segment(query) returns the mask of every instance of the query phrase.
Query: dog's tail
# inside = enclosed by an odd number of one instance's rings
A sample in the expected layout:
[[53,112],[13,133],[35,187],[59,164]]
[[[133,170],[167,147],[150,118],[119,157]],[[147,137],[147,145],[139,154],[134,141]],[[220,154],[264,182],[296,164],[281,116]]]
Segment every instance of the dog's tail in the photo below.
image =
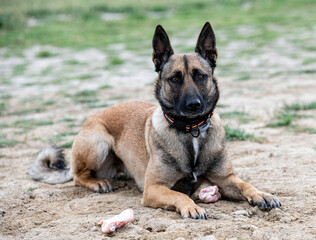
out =
[[32,163],[30,167],[30,175],[33,180],[39,181],[51,184],[55,184],[64,183],[73,179],[73,175],[71,169],[66,167],[67,163],[64,157],[64,154],[62,149],[56,146],[52,146],[43,149],[39,152],[36,158]]

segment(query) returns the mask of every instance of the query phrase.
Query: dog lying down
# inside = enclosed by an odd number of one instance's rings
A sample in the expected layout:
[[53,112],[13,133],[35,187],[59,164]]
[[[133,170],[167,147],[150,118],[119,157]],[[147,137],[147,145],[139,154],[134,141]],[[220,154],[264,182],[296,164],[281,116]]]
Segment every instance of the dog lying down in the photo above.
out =
[[[135,181],[139,189],[143,192],[141,202],[143,206],[157,208],[166,208],[171,207],[180,213],[183,218],[202,219],[207,219],[206,211],[195,203],[191,197],[200,186],[216,185],[223,199],[234,201],[247,201],[252,205],[264,209],[280,207],[281,204],[277,197],[257,189],[250,184],[241,180],[235,173],[225,140],[225,130],[218,114],[214,111],[220,95],[217,81],[214,73],[218,56],[215,34],[209,22],[206,22],[199,35],[194,53],[174,54],[168,35],[160,24],[156,28],[153,39],[153,61],[158,75],[154,85],[154,93],[159,105],[146,102],[135,101],[119,103],[89,117],[83,125],[82,129],[75,139],[72,147],[71,168],[66,168],[66,161],[59,147],[50,147],[42,150],[31,165],[30,175],[35,180],[53,184],[60,184],[73,179],[75,185],[84,187],[99,193],[106,193],[114,191],[111,181],[119,172],[127,172]],[[205,201],[215,201],[218,197],[211,198],[201,198]]]
[[[109,233],[113,232],[117,229],[124,226],[128,223],[133,221],[134,219],[134,211],[131,209],[127,209],[123,211],[118,215],[116,215],[111,218],[105,220],[101,220],[98,224],[101,225],[101,231],[105,233]],[[205,203],[210,203],[215,202],[220,199],[221,196],[218,190],[218,186],[208,186],[208,187],[201,189],[199,195],[200,200]]]

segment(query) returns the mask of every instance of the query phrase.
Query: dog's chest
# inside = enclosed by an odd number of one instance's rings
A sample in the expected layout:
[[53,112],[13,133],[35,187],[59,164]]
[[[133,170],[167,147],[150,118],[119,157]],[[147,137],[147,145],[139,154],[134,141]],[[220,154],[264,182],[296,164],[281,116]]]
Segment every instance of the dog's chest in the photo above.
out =
[[203,164],[204,166],[202,159],[200,159],[201,154],[204,150],[203,141],[198,138],[194,138],[194,137],[186,141],[184,148],[187,149],[186,156],[187,161],[184,163],[183,168],[183,172],[185,172],[188,177],[191,177],[193,182],[196,182],[198,177],[202,175],[204,173],[206,169],[203,169]]
[[202,137],[190,139],[190,141],[187,141],[185,148],[189,150],[186,153],[186,161],[184,162],[182,161],[183,165],[182,172],[185,173],[186,177],[191,177],[192,181],[196,182],[198,178],[202,176],[206,173],[209,173],[213,171],[222,164],[223,160],[221,156],[221,149],[219,148],[215,151],[217,144],[215,147],[216,142],[209,141],[211,140],[206,137],[204,138]]
[[200,150],[199,149],[199,142],[197,138],[193,138],[192,142],[194,154],[193,157],[193,159],[191,159],[192,175],[193,181],[196,182],[197,180],[196,166],[197,160],[198,159]]
[[193,165],[196,165],[196,162],[199,155],[199,142],[197,138],[193,138],[192,142],[193,146],[194,156],[193,161]]

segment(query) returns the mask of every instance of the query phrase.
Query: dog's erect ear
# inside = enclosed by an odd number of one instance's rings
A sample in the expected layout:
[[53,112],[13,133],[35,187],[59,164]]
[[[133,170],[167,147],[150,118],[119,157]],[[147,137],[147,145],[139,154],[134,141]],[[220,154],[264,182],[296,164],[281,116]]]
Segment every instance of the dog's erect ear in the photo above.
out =
[[162,70],[163,66],[168,60],[170,56],[174,53],[172,48],[167,34],[160,24],[156,28],[152,43],[153,47],[153,61],[155,65],[155,71],[158,72]]
[[215,35],[210,23],[206,22],[200,34],[196,45],[195,52],[199,53],[202,57],[209,61],[213,69],[216,65],[216,60],[218,55],[216,47],[216,40]]

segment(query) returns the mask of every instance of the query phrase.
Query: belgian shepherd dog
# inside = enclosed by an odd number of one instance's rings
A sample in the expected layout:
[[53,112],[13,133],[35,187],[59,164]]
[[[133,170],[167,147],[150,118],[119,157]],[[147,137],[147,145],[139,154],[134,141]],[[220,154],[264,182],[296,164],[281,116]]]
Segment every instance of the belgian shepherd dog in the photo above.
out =
[[71,166],[68,170],[61,148],[51,147],[41,150],[31,167],[31,177],[35,180],[46,182],[52,184],[62,183],[73,179],[75,184],[100,193],[105,193],[113,191],[111,180],[120,172],[128,173],[136,182],[139,188],[143,192],[142,205],[156,208],[173,207],[184,217],[189,217],[197,219],[207,219],[206,211],[193,201],[189,196],[203,183],[213,184],[218,186],[222,198],[236,201],[246,200],[252,205],[261,208],[274,208],[282,205],[276,196],[258,190],[235,175],[231,161],[228,156],[225,141],[225,132],[218,115],[214,111],[219,98],[219,91],[214,72],[218,55],[215,35],[210,23],[206,22],[198,38],[194,53],[175,55],[165,30],[159,24],[156,28],[153,39],[153,60],[158,77],[154,85],[155,93],[159,105],[139,101],[121,103],[89,117],[85,122],[81,131],[75,138],[72,149]]

